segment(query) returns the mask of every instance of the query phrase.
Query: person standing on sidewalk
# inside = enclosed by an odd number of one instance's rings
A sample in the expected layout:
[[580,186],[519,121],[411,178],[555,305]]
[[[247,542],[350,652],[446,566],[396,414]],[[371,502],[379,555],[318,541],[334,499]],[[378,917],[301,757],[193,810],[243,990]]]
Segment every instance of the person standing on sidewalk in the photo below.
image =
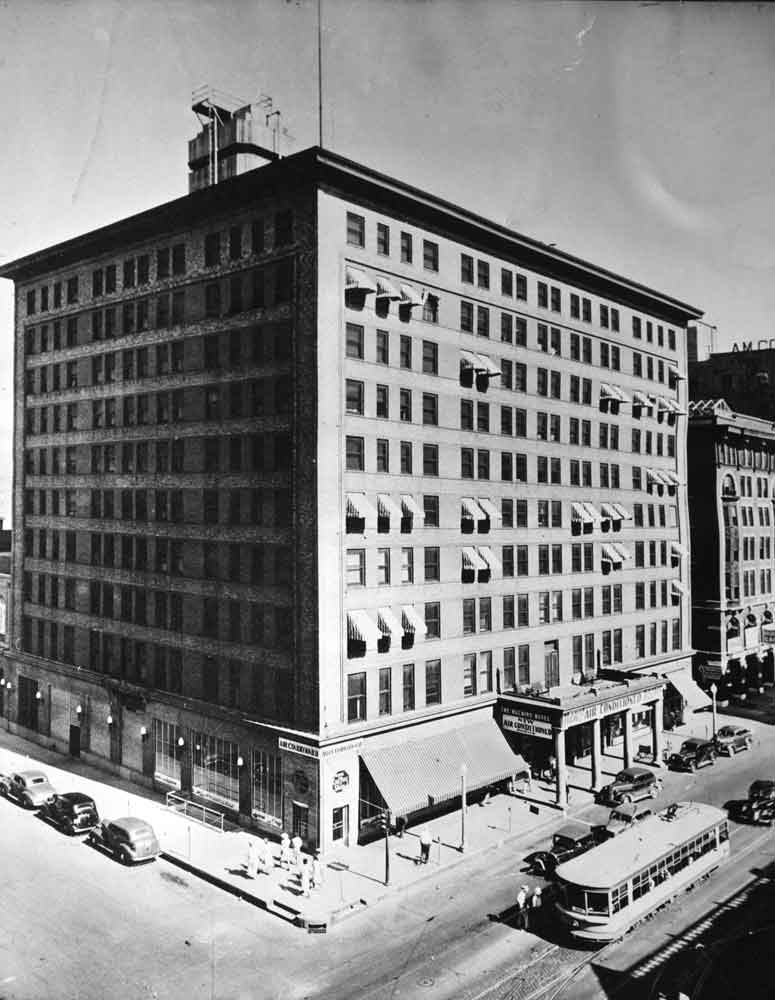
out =
[[528,886],[522,885],[518,893],[516,900],[517,912],[517,926],[521,929],[527,929],[527,915],[528,893]]
[[301,853],[303,844],[302,839],[297,832],[291,840],[291,845],[293,852],[293,862],[297,869],[298,869],[301,863]]
[[430,850],[432,839],[429,828],[425,826],[420,835],[420,846],[421,852],[420,863],[427,864],[429,860]]
[[299,875],[302,894],[305,897],[310,897],[310,883],[311,879],[310,866],[307,858],[304,858],[300,868],[300,875]]
[[530,902],[531,912],[531,916],[536,930],[541,927],[542,917],[542,890],[540,886],[534,887],[534,891]]
[[312,866],[311,879],[312,887],[318,889],[322,887],[324,879],[323,872],[323,868],[320,849],[316,849],[315,855],[312,862]]
[[291,856],[291,850],[290,839],[287,832],[283,831],[280,843],[280,867],[287,870],[290,866]]
[[256,845],[254,839],[250,837],[248,844],[248,848],[246,868],[247,877],[252,879],[256,877],[258,864],[258,859]]

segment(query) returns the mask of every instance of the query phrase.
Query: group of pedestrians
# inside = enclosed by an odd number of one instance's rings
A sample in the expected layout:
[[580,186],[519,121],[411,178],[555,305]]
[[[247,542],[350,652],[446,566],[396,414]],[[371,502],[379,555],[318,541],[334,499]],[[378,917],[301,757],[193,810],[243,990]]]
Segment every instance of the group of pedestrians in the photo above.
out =
[[531,892],[527,885],[522,885],[517,894],[516,904],[517,910],[517,927],[524,930],[532,929],[535,931],[539,929],[542,921],[544,900],[542,890],[540,886],[535,887]]
[[281,836],[279,857],[276,862],[268,838],[250,838],[248,842],[246,868],[247,878],[254,878],[259,874],[271,874],[276,864],[282,869],[296,875],[303,896],[309,897],[312,889],[318,889],[323,885],[324,873],[320,850],[317,849],[312,859],[302,853],[303,840],[297,833],[292,839],[284,831]]

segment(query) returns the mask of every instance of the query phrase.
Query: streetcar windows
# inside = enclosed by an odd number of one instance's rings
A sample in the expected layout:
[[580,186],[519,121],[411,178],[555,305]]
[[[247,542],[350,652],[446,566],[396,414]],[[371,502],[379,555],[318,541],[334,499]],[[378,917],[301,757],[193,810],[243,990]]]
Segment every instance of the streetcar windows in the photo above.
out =
[[608,915],[609,911],[608,896],[608,892],[586,892],[587,904],[587,912],[591,914],[597,914]]
[[612,912],[616,913],[625,908],[629,905],[629,896],[628,885],[625,883],[616,887],[612,891],[611,896]]

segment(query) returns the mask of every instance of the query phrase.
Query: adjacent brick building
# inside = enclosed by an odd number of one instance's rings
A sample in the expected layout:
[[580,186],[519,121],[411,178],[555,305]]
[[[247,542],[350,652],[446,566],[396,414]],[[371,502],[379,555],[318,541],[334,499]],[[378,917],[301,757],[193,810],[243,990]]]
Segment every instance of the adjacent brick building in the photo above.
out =
[[627,757],[639,728],[650,734],[658,757],[664,698],[675,713],[691,698],[687,560],[685,327],[700,311],[316,147],[3,266],[0,274],[16,282],[13,652],[3,666],[8,725],[147,781],[199,798],[268,830],[293,829],[327,849],[370,829],[382,809],[419,816],[458,795],[462,763],[471,789],[505,778],[524,765],[505,742],[538,766],[556,757],[559,800],[564,801],[564,761],[624,738]]

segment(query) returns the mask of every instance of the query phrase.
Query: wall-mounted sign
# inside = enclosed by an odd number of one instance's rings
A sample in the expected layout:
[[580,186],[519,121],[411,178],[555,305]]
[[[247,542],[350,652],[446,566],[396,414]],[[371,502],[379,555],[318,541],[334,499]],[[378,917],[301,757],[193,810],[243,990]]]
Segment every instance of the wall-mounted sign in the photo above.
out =
[[732,346],[732,352],[746,352],[758,350],[772,349],[775,345],[775,338],[768,339],[759,339],[756,343],[756,348],[754,348],[753,341],[741,342],[739,344],[735,342]]
[[329,746],[321,749],[320,754],[321,758],[326,758],[348,751],[359,749],[363,744],[363,739],[357,739]]
[[332,782],[332,788],[335,793],[341,791],[349,786],[349,774],[343,770],[339,770],[334,776]]
[[503,714],[503,728],[507,730],[545,739],[551,739],[553,735],[551,722],[544,719],[540,719],[525,713],[510,713]]
[[319,758],[319,748],[310,746],[293,741],[280,737],[278,740],[278,748],[284,750],[315,759]]
[[652,700],[659,696],[662,686],[651,688],[592,704],[582,708],[568,710],[563,713],[562,719],[564,728],[620,712],[630,707],[642,704],[645,700]]

